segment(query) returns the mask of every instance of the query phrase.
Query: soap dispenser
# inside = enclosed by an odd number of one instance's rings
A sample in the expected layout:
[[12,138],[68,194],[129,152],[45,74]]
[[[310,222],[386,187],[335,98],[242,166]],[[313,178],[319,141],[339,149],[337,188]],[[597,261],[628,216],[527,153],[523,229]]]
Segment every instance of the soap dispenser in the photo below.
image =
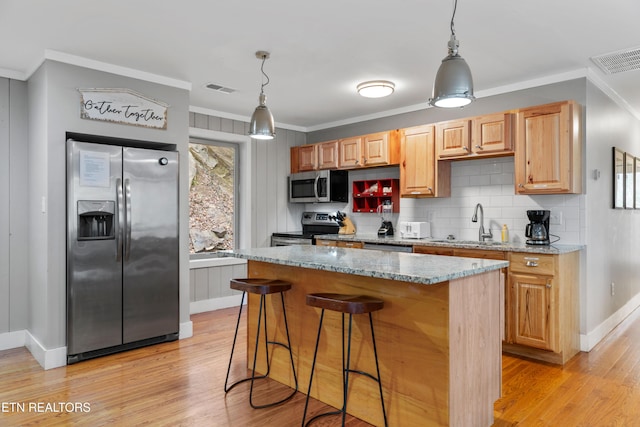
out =
[[503,224],[503,226],[501,232],[501,240],[504,244],[505,243],[509,242],[509,232],[508,228],[506,224]]

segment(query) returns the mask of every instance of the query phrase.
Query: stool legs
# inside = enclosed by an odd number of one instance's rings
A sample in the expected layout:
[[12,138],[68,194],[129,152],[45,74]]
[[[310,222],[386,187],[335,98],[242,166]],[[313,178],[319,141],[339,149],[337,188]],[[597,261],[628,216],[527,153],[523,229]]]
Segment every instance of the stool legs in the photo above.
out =
[[343,405],[341,410],[322,413],[311,418],[305,423],[309,399],[311,391],[314,372],[321,333],[325,308],[321,312],[316,343],[305,405],[302,422],[302,427],[307,426],[317,419],[324,416],[342,414],[342,426],[345,427],[347,408],[347,401],[349,378],[349,373],[355,373],[366,376],[377,382],[379,390],[381,404],[385,427],[388,425],[387,420],[382,389],[374,330],[373,325],[372,314],[368,312],[376,367],[376,377],[366,372],[355,370],[350,368],[351,351],[352,325],[353,315],[349,313],[349,323],[347,343],[346,365],[345,362],[345,345],[344,341],[345,333],[345,313],[342,313],[342,363],[343,385]]
[[[225,381],[224,389],[225,393],[229,391],[238,384],[248,381],[250,381],[250,394],[249,399],[251,407],[255,409],[259,409],[274,406],[282,403],[292,398],[298,390],[298,384],[291,347],[291,344],[284,300],[284,294],[280,292],[287,342],[287,344],[275,341],[268,341],[267,330],[266,295],[261,293],[260,300],[254,352],[254,357],[251,376],[237,381],[230,385],[228,383],[237,336],[242,313],[242,309],[246,292],[243,292],[234,336],[230,358]],[[269,344],[274,345],[278,345],[287,349],[289,353],[290,362],[294,378],[295,386],[292,392],[284,398],[275,402],[259,405],[253,404],[253,388],[255,379],[263,379],[268,377],[270,370],[270,363],[268,347]],[[267,363],[267,370],[265,374],[256,376],[255,371],[257,363],[257,355],[260,341],[261,325],[264,321],[264,340],[265,352]]]

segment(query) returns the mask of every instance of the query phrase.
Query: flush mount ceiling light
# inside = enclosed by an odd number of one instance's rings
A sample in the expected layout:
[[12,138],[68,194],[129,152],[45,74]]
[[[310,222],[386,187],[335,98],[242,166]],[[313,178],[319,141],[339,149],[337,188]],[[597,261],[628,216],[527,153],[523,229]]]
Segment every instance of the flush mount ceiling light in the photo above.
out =
[[[274,119],[271,113],[265,103],[266,99],[264,92],[264,87],[269,84],[269,78],[264,71],[264,63],[270,56],[269,52],[263,51],[259,51],[254,54],[257,58],[262,60],[261,68],[261,72],[263,76],[259,98],[259,104],[256,108],[251,118],[249,134],[251,138],[264,140],[273,139],[275,135],[275,130]],[[264,78],[266,78],[266,83],[264,82]]]
[[394,92],[395,86],[393,82],[381,80],[374,81],[369,81],[361,83],[357,85],[357,90],[360,95],[364,97],[371,98],[378,98],[388,96]]
[[448,45],[448,56],[443,59],[436,75],[432,96],[428,103],[433,106],[448,108],[461,107],[467,105],[472,102],[475,98],[473,94],[473,81],[470,69],[466,62],[458,53],[459,43],[455,36],[454,21],[457,5],[457,0],[454,0],[454,7],[450,25],[451,31],[451,35]]

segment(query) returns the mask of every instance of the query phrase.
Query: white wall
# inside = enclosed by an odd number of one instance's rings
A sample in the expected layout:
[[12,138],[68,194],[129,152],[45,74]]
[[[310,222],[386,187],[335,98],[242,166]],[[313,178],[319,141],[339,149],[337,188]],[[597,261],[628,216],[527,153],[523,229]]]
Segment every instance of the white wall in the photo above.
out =
[[[451,163],[451,196],[446,198],[400,199],[400,213],[392,215],[395,227],[399,221],[431,221],[432,237],[444,238],[451,234],[460,240],[478,240],[479,223],[470,222],[477,202],[483,204],[485,229],[490,228],[496,241],[500,240],[502,224],[507,224],[512,242],[524,243],[526,239],[524,235],[525,225],[529,222],[526,215],[526,210],[535,209],[548,209],[556,217],[562,216],[562,223],[550,225],[551,233],[560,239],[557,243],[583,244],[585,229],[581,219],[583,210],[583,195],[557,195],[531,196],[515,195],[514,178],[514,157],[458,161]],[[374,233],[380,225],[380,215],[368,213],[352,213],[351,216],[355,223],[359,232]],[[399,174],[398,168],[385,168],[367,171],[350,172],[350,180],[385,178],[396,178]],[[351,203],[344,208],[350,213]]]

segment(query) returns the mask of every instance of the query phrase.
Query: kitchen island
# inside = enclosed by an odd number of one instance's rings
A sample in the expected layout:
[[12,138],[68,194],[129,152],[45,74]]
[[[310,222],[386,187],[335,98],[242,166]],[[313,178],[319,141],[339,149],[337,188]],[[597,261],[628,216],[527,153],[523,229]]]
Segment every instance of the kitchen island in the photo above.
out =
[[[501,309],[503,298],[501,269],[508,265],[507,261],[423,255],[316,246],[285,246],[234,251],[228,255],[248,259],[248,277],[276,278],[292,282],[292,288],[285,297],[295,364],[301,391],[306,393],[320,312],[305,305],[306,293],[330,292],[375,296],[385,301],[384,309],[373,314],[382,381],[389,426],[490,426],[493,421],[493,403],[500,397],[501,379]],[[340,317],[339,313],[327,312],[311,396],[335,407],[342,405],[341,372]],[[375,425],[383,425],[376,383],[355,374],[350,381],[348,413]],[[367,316],[354,316],[354,362],[357,369],[375,373]],[[286,352],[276,348],[272,352],[271,378],[288,385],[294,384]],[[284,330],[277,298],[269,303],[270,320],[270,339],[284,340]],[[248,314],[248,335],[254,337],[258,298],[250,294]],[[253,360],[253,347],[247,345],[248,360]],[[264,372],[264,365],[257,370]]]

